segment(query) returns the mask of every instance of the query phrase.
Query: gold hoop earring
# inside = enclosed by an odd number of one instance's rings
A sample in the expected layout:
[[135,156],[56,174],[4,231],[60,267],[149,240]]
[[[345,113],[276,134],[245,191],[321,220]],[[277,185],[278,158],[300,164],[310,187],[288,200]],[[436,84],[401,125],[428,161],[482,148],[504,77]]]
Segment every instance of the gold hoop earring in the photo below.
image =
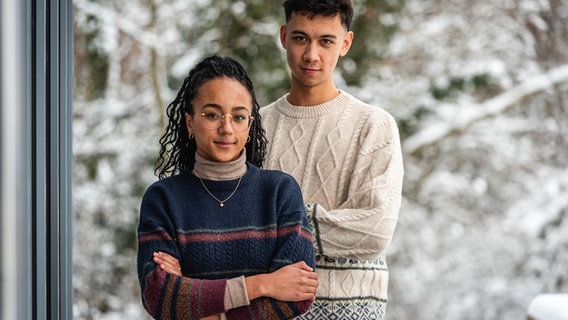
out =
[[251,139],[251,138],[249,135],[247,138],[247,143],[249,143]]
[[189,140],[193,140],[194,136],[193,133],[190,132],[188,138],[189,136]]

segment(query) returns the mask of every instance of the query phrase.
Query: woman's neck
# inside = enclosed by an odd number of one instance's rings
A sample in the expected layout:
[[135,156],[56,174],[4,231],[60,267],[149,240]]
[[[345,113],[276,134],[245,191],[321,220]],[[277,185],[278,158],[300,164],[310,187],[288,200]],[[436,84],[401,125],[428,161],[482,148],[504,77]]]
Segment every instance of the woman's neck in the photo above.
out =
[[217,162],[208,160],[196,153],[195,159],[196,159],[194,167],[192,171],[193,174],[203,179],[212,180],[232,180],[240,177],[245,174],[247,170],[246,161],[246,150],[243,149],[242,153],[236,160],[229,162]]

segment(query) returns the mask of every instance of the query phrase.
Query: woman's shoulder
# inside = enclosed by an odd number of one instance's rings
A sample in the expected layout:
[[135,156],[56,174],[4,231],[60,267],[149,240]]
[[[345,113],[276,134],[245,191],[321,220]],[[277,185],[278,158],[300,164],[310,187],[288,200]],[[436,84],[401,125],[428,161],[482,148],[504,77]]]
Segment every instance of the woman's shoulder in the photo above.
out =
[[275,184],[282,183],[291,182],[296,183],[295,179],[289,174],[279,170],[260,168],[248,163],[249,168],[247,169],[250,171],[262,181],[267,181]]
[[151,192],[155,192],[159,190],[167,192],[173,192],[182,188],[187,188],[189,184],[190,176],[190,172],[181,172],[181,173],[164,178],[150,183],[146,190],[146,193]]

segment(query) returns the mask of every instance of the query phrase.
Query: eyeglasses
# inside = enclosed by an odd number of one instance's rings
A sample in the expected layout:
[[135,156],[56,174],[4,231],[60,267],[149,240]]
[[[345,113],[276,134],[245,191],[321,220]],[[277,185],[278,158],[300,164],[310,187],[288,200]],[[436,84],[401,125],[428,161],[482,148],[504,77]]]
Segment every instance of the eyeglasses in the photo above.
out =
[[220,128],[227,117],[231,119],[230,121],[234,129],[238,131],[245,131],[249,128],[251,124],[254,119],[254,117],[246,113],[228,114],[223,115],[223,114],[215,112],[209,112],[205,113],[198,113],[202,118],[205,125],[208,129],[215,130]]

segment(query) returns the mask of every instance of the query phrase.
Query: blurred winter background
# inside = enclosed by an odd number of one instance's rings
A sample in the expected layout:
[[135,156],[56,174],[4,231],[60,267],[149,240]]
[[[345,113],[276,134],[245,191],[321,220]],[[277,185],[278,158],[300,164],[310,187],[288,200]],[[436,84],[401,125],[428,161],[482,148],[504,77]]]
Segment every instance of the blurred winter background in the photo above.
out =
[[[388,257],[390,272],[388,319],[524,319],[530,300],[539,293],[568,293],[568,0],[354,0],[356,15],[354,23],[355,43],[347,57],[341,60],[336,77],[339,86],[370,103],[384,107],[395,116],[400,126],[406,170],[403,204],[396,232]],[[285,93],[288,87],[288,69],[276,35],[283,18],[280,1],[178,0],[74,0],[75,22],[74,183],[74,314],[76,319],[146,319],[141,305],[135,265],[137,224],[140,199],[147,185],[154,181],[153,166],[158,150],[158,139],[164,127],[164,108],[173,98],[190,67],[209,54],[229,55],[241,61],[253,77],[262,106]]]

